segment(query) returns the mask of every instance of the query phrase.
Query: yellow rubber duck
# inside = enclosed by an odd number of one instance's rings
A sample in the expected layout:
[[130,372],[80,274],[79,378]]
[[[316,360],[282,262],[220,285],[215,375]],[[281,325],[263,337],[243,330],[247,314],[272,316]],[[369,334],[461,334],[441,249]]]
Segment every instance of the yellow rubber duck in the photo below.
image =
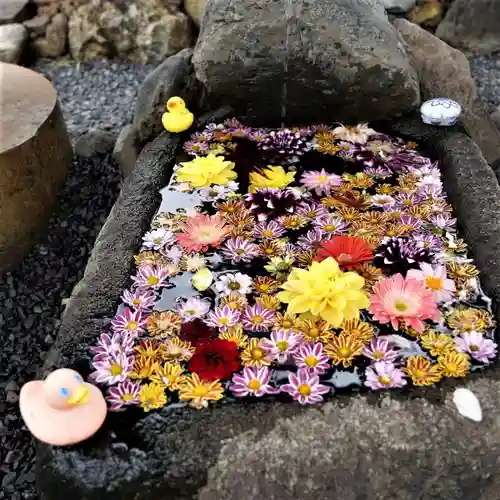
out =
[[182,132],[190,128],[194,120],[194,115],[186,107],[184,100],[178,96],[174,96],[169,99],[166,106],[167,110],[162,116],[162,124],[167,131],[177,133]]

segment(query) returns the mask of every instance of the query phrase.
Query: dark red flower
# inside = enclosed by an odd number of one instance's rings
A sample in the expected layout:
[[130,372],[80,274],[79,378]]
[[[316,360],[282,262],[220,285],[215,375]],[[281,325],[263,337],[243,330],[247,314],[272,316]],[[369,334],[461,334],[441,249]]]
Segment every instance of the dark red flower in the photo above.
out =
[[212,328],[208,327],[202,320],[198,319],[193,319],[195,320],[182,324],[181,329],[179,336],[182,341],[190,342],[194,346],[204,343],[210,342],[212,340],[217,336],[217,332]]
[[197,373],[201,379],[209,381],[218,380],[226,380],[231,378],[232,374],[240,368],[239,354],[236,343],[228,340],[217,338],[208,343],[198,345],[194,354],[188,364],[189,371]]
[[315,260],[321,261],[329,257],[335,258],[340,267],[347,269],[351,269],[356,265],[373,259],[374,257],[371,249],[368,245],[362,238],[342,235],[343,236],[334,236],[331,240],[323,242],[317,252]]

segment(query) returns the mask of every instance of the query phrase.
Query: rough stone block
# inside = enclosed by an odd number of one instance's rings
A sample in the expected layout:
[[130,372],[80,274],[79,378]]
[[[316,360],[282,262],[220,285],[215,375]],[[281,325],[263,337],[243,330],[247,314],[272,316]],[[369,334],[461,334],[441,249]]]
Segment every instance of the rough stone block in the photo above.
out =
[[21,24],[7,24],[5,25],[0,25],[0,62],[11,63],[15,63],[19,62],[25,44],[28,37],[28,33],[25,27]]

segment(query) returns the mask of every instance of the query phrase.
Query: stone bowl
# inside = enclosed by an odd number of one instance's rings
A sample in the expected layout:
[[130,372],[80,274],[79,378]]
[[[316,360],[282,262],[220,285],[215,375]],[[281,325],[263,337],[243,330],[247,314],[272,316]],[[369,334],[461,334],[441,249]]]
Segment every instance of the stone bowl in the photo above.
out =
[[[460,382],[447,381],[434,388],[412,392],[408,395],[375,394],[339,396],[322,405],[305,408],[291,403],[221,404],[199,412],[185,407],[170,407],[148,415],[131,412],[110,415],[102,429],[92,439],[74,447],[37,446],[37,481],[42,500],[108,500],[158,500],[172,499],[226,500],[285,499],[318,500],[404,499],[491,500],[498,498],[500,451],[500,371],[496,366]],[[159,190],[167,184],[182,138],[164,133],[144,149],[96,241],[84,275],[68,301],[55,347],[46,359],[45,370],[67,365],[88,374],[89,367],[88,346],[105,328],[114,316],[120,293],[127,286],[134,256],[160,202]],[[500,186],[476,144],[457,127],[442,129],[422,124],[419,117],[412,117],[378,125],[374,128],[417,141],[440,163],[445,187],[465,238],[482,274],[482,286],[497,306],[500,302]],[[479,424],[459,416],[452,402],[452,391],[458,385],[471,389],[481,402],[484,418]]]

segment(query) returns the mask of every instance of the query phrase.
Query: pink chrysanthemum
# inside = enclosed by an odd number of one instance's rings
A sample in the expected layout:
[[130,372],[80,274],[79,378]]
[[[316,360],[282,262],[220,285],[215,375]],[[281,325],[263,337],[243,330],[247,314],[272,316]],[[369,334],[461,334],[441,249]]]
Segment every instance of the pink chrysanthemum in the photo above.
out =
[[127,307],[124,307],[123,313],[117,313],[111,324],[113,332],[121,334],[127,334],[135,338],[145,331],[146,318],[140,310],[132,310]]
[[256,245],[245,238],[241,237],[235,237],[227,240],[221,248],[221,252],[224,259],[230,260],[234,263],[249,262],[259,254],[258,248]]
[[289,357],[293,355],[303,340],[301,335],[298,335],[286,330],[274,330],[271,334],[269,339],[267,338],[262,339],[260,345],[266,352],[267,358],[271,360],[276,361],[281,364],[285,363]]
[[436,302],[431,290],[427,289],[423,281],[410,278],[404,278],[401,274],[397,274],[379,281],[374,287],[369,310],[372,315],[374,320],[384,324],[390,322],[394,329],[398,329],[400,320],[406,324],[421,333],[424,329],[424,325],[423,320],[428,319],[436,320],[440,318],[440,313],[437,307]]
[[228,228],[223,218],[216,215],[212,216],[200,214],[189,218],[181,228],[181,232],[176,235],[177,240],[187,251],[206,251],[210,246],[215,248],[218,247],[228,232]]
[[329,363],[329,357],[323,352],[323,345],[319,342],[315,343],[302,343],[293,356],[297,367],[306,369],[313,373],[320,375],[324,373],[327,369],[331,367]]
[[124,381],[133,368],[134,357],[123,353],[118,355],[112,356],[105,354],[100,354],[94,357],[92,363],[95,370],[90,376],[91,379],[98,383],[103,383],[111,385]]
[[132,291],[128,290],[124,291],[121,297],[124,303],[128,305],[132,308],[136,310],[147,311],[151,311],[153,307],[156,300],[156,295],[153,291],[149,290],[145,290],[138,288]]
[[328,393],[331,390],[326,386],[321,384],[318,375],[310,372],[308,369],[299,369],[297,374],[291,373],[289,375],[289,383],[282,386],[280,391],[289,393],[293,398],[301,404],[311,404],[323,402],[323,395]]
[[110,405],[110,411],[117,411],[122,410],[124,406],[136,405],[140,403],[138,397],[141,386],[139,382],[133,382],[130,380],[125,380],[116,386],[110,388],[106,399]]
[[127,333],[114,333],[111,335],[108,333],[103,333],[100,337],[98,343],[89,349],[95,354],[103,354],[111,356],[119,355],[123,353],[127,355],[133,353],[134,342],[136,337]]
[[152,266],[148,265],[139,267],[135,276],[132,276],[133,285],[143,291],[150,290],[155,291],[167,286],[170,273],[169,269],[163,266]]
[[285,230],[280,222],[274,220],[262,222],[256,225],[254,229],[254,235],[256,238],[267,239],[274,239],[279,237],[285,234]]
[[330,174],[323,169],[320,171],[308,171],[303,174],[300,180],[301,184],[308,189],[314,191],[318,196],[330,193],[333,187],[340,186],[342,181],[341,177],[335,174]]
[[219,329],[219,331],[223,332],[227,331],[228,328],[233,326],[239,321],[241,313],[238,310],[230,308],[229,305],[224,305],[226,306],[216,308],[216,309],[208,314],[205,322],[208,326]]
[[278,388],[271,387],[270,383],[272,371],[266,366],[262,367],[244,367],[242,373],[233,375],[232,382],[230,389],[233,394],[237,397],[242,397],[251,396],[260,397],[266,394],[275,394],[280,392]]
[[367,368],[365,386],[366,386],[373,390],[379,390],[404,387],[406,384],[405,376],[402,370],[398,368],[391,362],[377,361]]
[[252,306],[246,306],[241,318],[243,326],[245,329],[256,332],[262,332],[267,330],[273,323],[275,312],[272,310],[264,308],[260,302]]

